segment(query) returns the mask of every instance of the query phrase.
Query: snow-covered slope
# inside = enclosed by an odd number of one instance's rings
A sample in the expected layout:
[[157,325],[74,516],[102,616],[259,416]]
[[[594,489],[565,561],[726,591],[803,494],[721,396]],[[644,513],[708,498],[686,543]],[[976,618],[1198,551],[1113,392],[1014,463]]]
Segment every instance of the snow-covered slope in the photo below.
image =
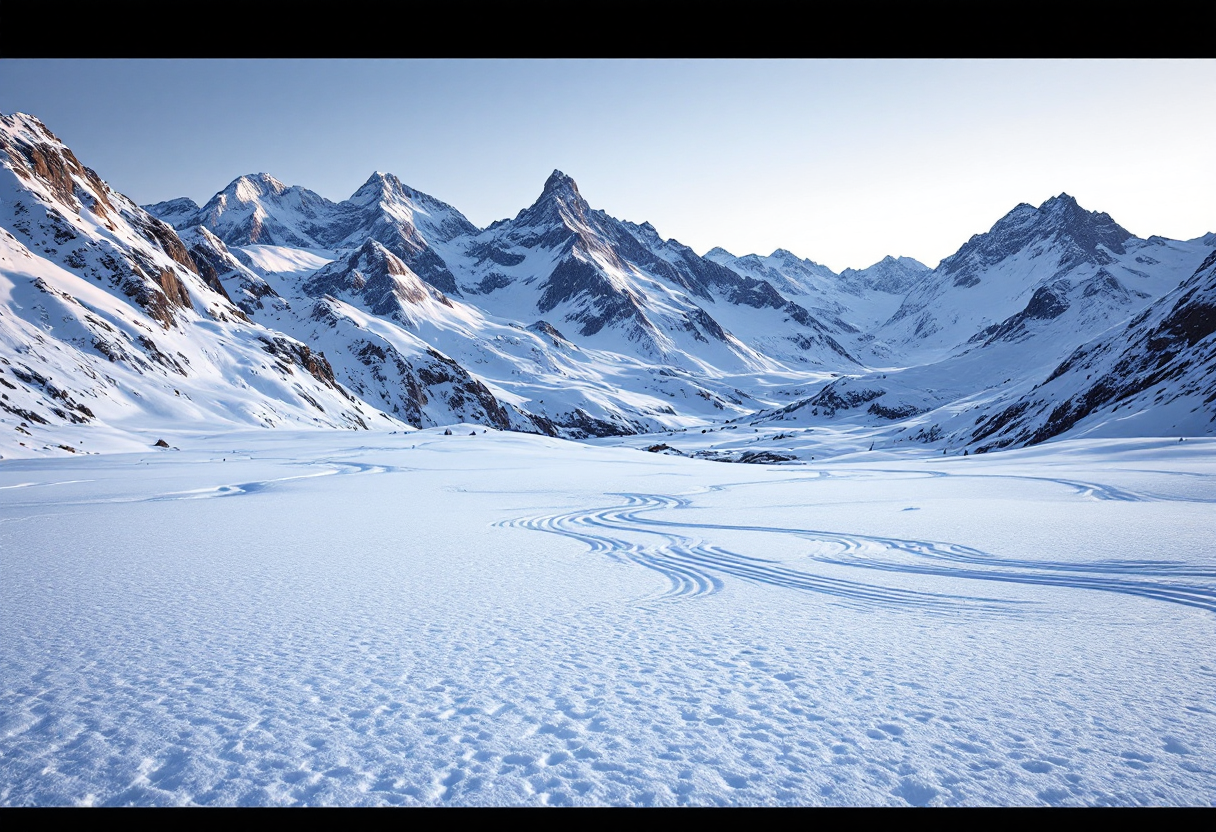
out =
[[0,806],[91,805],[551,805],[1208,805],[1216,793],[1215,561],[1212,544],[1216,440],[1081,440],[966,458],[890,454],[788,467],[725,465],[641,452],[461,425],[398,436],[344,431],[238,431],[212,437],[167,433],[181,451],[0,463]]
[[34,117],[20,115],[0,117],[0,359],[4,389],[0,394],[0,450],[5,456],[87,449],[73,425],[97,425],[97,433],[121,437],[125,428],[170,423],[214,430],[224,425],[363,427],[378,419],[398,424],[349,394],[335,379],[326,357],[298,341],[249,321],[247,313],[231,300],[213,269],[200,269],[174,230],[112,190]]
[[977,424],[970,440],[980,444],[979,450],[1035,444],[1068,432],[1073,436],[1129,436],[1200,435],[1213,432],[1216,416],[1216,251],[1212,251],[1189,279],[1128,322],[1079,347],[1036,388]]
[[191,217],[186,213],[187,203],[179,199],[148,206],[148,210],[179,227],[204,225],[228,244],[255,244],[290,245],[304,248],[323,247],[326,230],[340,212],[336,204],[307,189],[297,186],[288,187],[267,173],[240,176],[218,193]]
[[867,291],[878,292],[890,295],[905,295],[930,271],[928,267],[913,258],[887,256],[880,261],[864,269],[858,270],[847,268],[840,273],[841,283],[847,291],[859,295]]
[[[363,427],[471,423],[553,434],[553,424],[504,402],[453,359],[409,332],[407,309],[461,313],[374,238],[333,264],[325,249],[256,245],[233,249],[204,225],[176,231],[112,190],[33,117],[18,115],[0,121],[0,345],[3,377],[1,453],[7,455],[88,450],[73,425],[89,424],[122,447],[133,431],[168,424],[214,430],[223,425]],[[208,204],[218,224],[238,239],[287,239],[314,245],[320,241],[300,231],[306,215],[319,222],[332,207],[300,188],[286,188],[265,177],[243,179]],[[399,326],[376,315],[368,298],[378,285],[387,291],[381,302],[396,300]],[[266,275],[286,273],[297,278],[277,286]],[[300,278],[320,270],[308,294]]]
[[1201,243],[1136,238],[1107,215],[1082,209],[1072,197],[1062,193],[1036,208],[1026,204],[1017,206],[985,233],[976,235],[909,291],[899,308],[875,335],[920,364],[979,344],[1030,339],[1047,330],[1066,333],[1079,342],[1134,314],[1190,274],[1203,257]]
[[[887,366],[835,379],[785,407],[761,412],[752,420],[757,424],[839,432],[852,431],[881,448],[901,442],[923,442],[947,450],[1026,443],[1039,428],[1026,428],[1034,413],[1061,405],[1038,385],[1084,341],[1100,336],[1110,349],[1132,349],[1145,335],[1125,323],[1188,274],[1212,251],[1210,236],[1188,241],[1134,238],[1104,214],[1086,212],[1064,195],[1037,209],[1020,205],[989,232],[975,237],[933,271],[914,278],[899,310],[878,334],[891,340],[874,342],[870,357],[885,353]],[[1202,397],[1189,403],[1198,410],[1188,418],[1162,408],[1196,385],[1172,376],[1153,395],[1122,406],[1126,413],[1144,414],[1114,432],[1141,431],[1147,435],[1210,431],[1215,407]],[[1010,421],[1016,421],[1020,432],[1011,433]]]
[[[406,330],[414,321],[407,310],[445,310],[452,305],[434,288],[422,283],[402,262],[374,240],[342,259],[331,261],[270,245],[230,249],[201,225],[182,233],[203,275],[214,271],[222,286],[252,318],[277,331],[287,332],[332,356],[334,374],[347,390],[417,428],[464,421],[500,428],[552,433],[554,428],[498,401],[483,383],[472,377],[461,365]],[[385,317],[378,317],[369,307],[380,308]],[[312,294],[303,291],[305,285],[314,289]]]

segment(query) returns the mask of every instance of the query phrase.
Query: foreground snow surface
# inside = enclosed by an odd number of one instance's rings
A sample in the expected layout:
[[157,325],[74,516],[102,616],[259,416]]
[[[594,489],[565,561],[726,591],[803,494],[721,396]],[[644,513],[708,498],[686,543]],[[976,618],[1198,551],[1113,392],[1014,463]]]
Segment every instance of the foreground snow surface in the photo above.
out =
[[1216,799],[1216,441],[1082,440],[978,457],[861,455],[820,464],[769,466],[715,463],[466,427],[406,433],[327,432],[168,436],[182,450],[0,462],[0,804],[1212,804]]

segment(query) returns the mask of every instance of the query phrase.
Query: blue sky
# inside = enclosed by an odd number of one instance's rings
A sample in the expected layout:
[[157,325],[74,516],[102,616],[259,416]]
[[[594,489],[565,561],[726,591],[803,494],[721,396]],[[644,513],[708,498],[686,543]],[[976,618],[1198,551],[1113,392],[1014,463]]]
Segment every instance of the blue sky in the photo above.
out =
[[912,256],[932,265],[1022,201],[1036,204],[1063,191],[1087,208],[1106,212],[1135,234],[1188,238],[1216,229],[1216,106],[1216,61],[727,60],[169,61],[0,60],[0,112],[32,112],[113,186],[142,204],[183,195],[202,202],[240,174],[264,171],[337,200],[348,197],[375,169],[395,173],[406,183],[452,204],[481,227],[530,205],[553,168],[572,175],[591,204],[625,220],[646,221],[702,253],[717,244],[739,255],[782,247],[835,268],[864,267],[888,254]]

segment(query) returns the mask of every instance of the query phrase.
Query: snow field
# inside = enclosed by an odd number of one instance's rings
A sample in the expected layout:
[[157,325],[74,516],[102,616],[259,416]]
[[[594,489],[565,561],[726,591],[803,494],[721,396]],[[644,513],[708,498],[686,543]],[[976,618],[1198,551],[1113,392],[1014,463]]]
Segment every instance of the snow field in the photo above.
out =
[[0,804],[402,804],[695,804],[1097,804],[1210,805],[1216,797],[1216,560],[1212,442],[1145,440],[1072,441],[982,457],[903,456],[780,466],[721,464],[462,426],[405,433],[269,432],[164,435],[181,450],[3,462],[0,477]]

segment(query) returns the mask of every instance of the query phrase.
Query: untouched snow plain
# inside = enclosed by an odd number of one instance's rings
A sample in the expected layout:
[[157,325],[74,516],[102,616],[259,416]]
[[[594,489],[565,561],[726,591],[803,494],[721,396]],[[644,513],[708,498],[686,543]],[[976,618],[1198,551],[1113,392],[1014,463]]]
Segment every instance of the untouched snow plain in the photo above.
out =
[[620,440],[583,443],[465,426],[394,433],[322,431],[163,435],[175,449],[3,462],[0,471],[0,804],[908,805],[1212,805],[1216,799],[1216,440],[1082,439],[971,457],[868,451],[782,465],[728,464],[645,452]]

